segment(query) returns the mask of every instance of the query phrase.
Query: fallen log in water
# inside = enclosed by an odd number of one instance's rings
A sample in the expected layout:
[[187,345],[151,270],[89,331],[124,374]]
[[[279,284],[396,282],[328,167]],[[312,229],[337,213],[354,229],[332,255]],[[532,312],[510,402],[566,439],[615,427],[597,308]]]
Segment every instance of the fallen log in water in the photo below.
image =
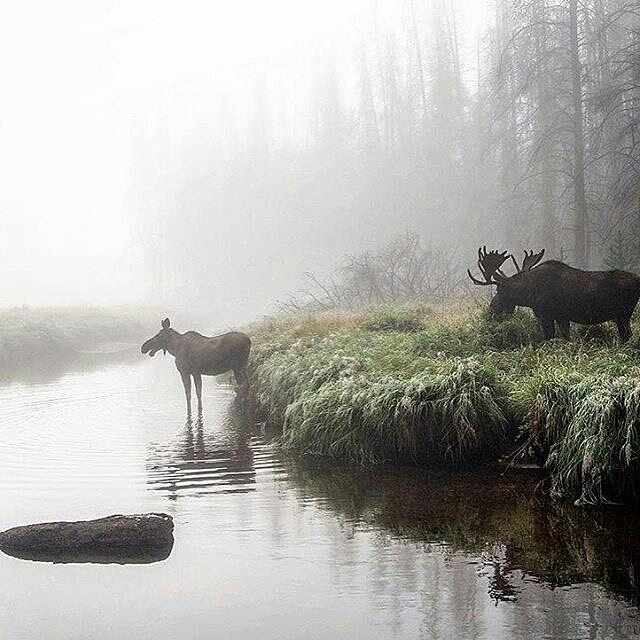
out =
[[94,520],[67,522],[51,522],[15,527],[0,533],[0,550],[9,555],[23,559],[62,563],[90,562],[95,563],[144,564],[166,559],[171,552],[173,544],[173,521],[170,515],[159,513],[130,515],[116,515]]

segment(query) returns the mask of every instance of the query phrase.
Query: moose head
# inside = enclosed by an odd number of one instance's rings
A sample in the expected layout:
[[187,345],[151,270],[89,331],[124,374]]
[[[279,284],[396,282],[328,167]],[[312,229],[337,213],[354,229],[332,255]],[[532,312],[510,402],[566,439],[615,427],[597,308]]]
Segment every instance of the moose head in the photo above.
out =
[[[490,308],[495,315],[512,314],[518,304],[516,300],[518,296],[520,275],[530,271],[539,263],[545,253],[544,249],[537,254],[532,251],[526,252],[521,266],[517,264],[516,259],[505,251],[501,253],[497,251],[487,251],[486,246],[478,249],[478,267],[484,280],[477,279],[472,275],[471,271],[467,270],[468,275],[474,284],[481,286],[497,286],[496,294],[490,304]],[[517,271],[513,276],[507,276],[502,270],[502,266],[510,257]]]
[[141,348],[141,352],[144,354],[148,352],[150,357],[154,356],[156,352],[162,349],[165,355],[167,350],[170,338],[173,331],[170,327],[170,321],[168,317],[161,321],[161,330],[156,335],[144,342]]

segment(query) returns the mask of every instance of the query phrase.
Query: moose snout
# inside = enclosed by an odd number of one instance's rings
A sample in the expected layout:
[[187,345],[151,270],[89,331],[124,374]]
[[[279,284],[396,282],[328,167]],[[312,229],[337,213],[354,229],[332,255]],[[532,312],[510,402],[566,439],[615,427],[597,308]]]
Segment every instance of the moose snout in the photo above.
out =
[[154,356],[157,349],[153,349],[152,346],[153,346],[151,340],[149,340],[142,344],[141,349],[141,353],[144,354],[149,353],[150,357]]

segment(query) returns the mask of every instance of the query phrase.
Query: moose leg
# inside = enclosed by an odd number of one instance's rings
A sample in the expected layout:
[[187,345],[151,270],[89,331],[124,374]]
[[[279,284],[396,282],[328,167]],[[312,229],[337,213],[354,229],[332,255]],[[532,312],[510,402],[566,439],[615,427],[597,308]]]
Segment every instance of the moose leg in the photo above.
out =
[[567,320],[558,320],[557,323],[562,338],[568,341],[570,340],[570,322]]
[[236,392],[236,402],[239,409],[243,414],[245,413],[247,406],[248,376],[246,372],[246,367],[242,367],[233,370],[236,381],[238,386]]
[[187,406],[187,417],[191,419],[191,377],[189,373],[184,373],[182,372],[180,373],[184,387]]
[[195,384],[195,388],[197,399],[197,404],[198,416],[202,416],[202,401],[201,397],[202,391],[202,379],[201,374],[193,374],[193,379]]
[[234,374],[238,387],[238,393],[244,395],[246,392],[248,385],[248,377],[245,367],[238,369],[234,369]]
[[544,338],[547,340],[555,338],[555,323],[553,319],[537,316],[542,328],[544,334]]
[[627,318],[620,318],[616,319],[616,322],[621,342],[626,343],[630,338],[632,334],[630,326],[630,318],[626,317]]

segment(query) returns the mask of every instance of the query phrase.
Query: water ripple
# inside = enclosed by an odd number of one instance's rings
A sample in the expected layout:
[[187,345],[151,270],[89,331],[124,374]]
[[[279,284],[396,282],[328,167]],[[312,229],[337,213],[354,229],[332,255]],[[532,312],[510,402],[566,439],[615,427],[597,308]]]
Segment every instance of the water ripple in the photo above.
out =
[[166,366],[156,367],[146,361],[137,366],[109,367],[102,370],[66,375],[54,383],[9,385],[0,387],[0,489],[7,498],[13,497],[18,501],[48,493],[51,501],[80,502],[99,489],[122,502],[138,503],[146,491],[166,500],[183,495],[197,496],[220,493],[255,491],[258,481],[268,483],[287,474],[269,446],[234,423],[234,415],[229,411],[233,394],[229,387],[209,381],[205,388],[205,422],[201,419],[186,423],[174,420],[184,412],[182,391],[175,371]]

